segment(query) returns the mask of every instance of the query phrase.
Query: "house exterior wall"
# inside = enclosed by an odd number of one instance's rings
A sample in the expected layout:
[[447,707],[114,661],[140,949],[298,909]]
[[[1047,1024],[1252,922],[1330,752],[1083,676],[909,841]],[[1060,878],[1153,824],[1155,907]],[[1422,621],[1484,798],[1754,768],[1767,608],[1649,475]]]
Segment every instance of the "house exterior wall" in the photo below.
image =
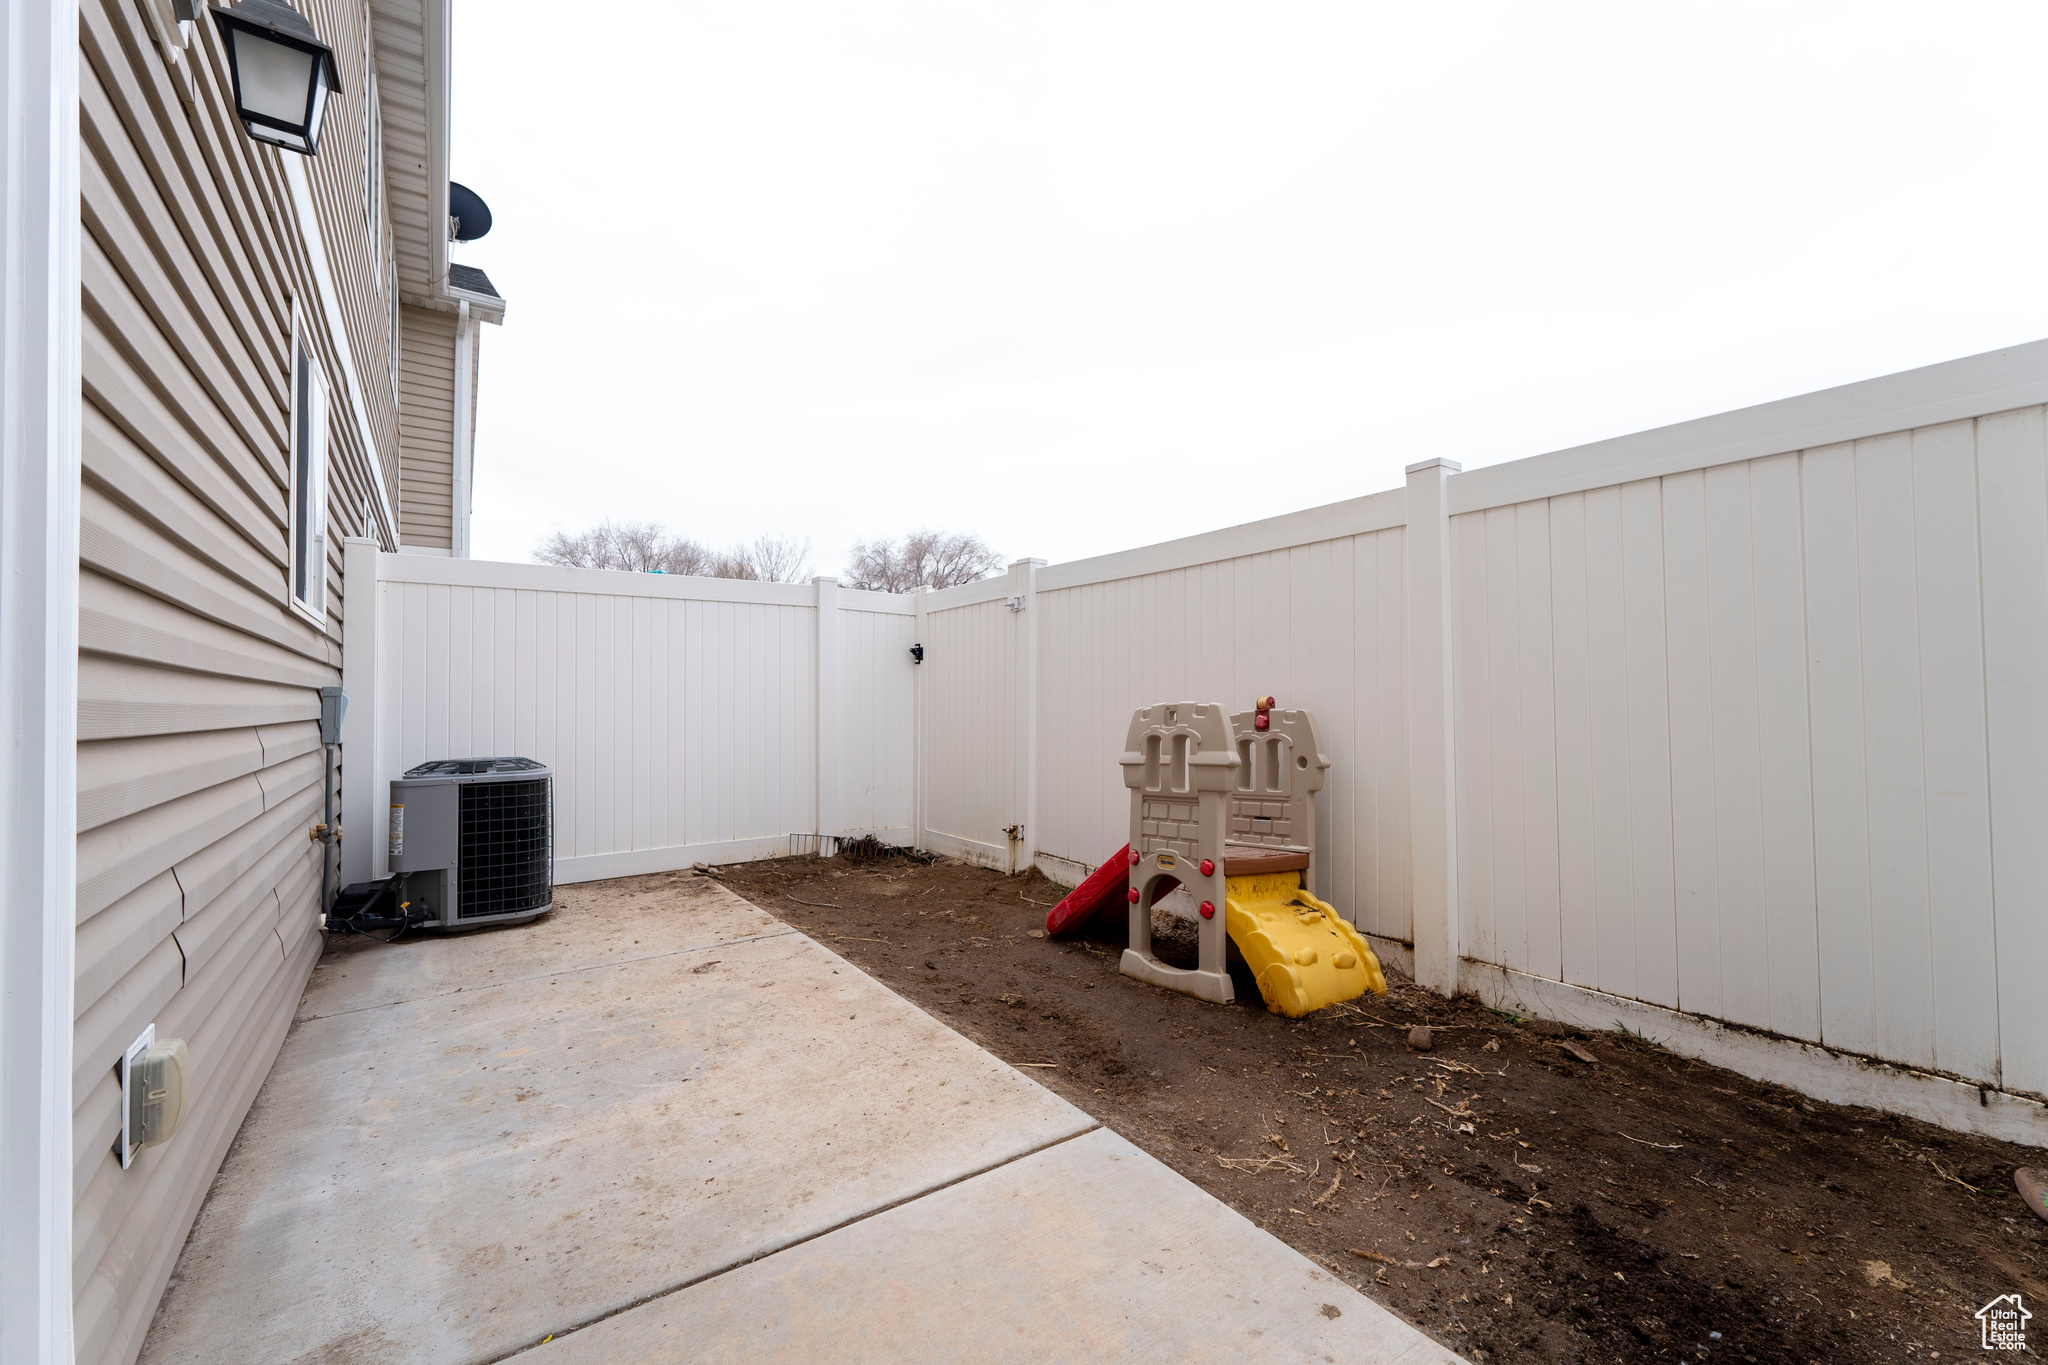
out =
[[448,551],[452,548],[456,366],[459,318],[453,313],[406,306],[402,308],[403,347],[400,389],[400,544]]
[[[83,0],[80,8],[83,392],[79,610],[77,934],[73,1077],[73,1298],[78,1362],[132,1361],[193,1217],[283,1038],[322,940],[317,929],[322,775],[317,688],[340,681],[341,538],[364,533],[390,545],[399,413],[389,374],[382,233],[365,211],[365,17],[360,0],[313,0],[302,7],[335,49],[344,93],[332,99],[319,158],[304,160],[252,144],[235,119],[215,26],[201,21],[191,48],[175,49],[132,0]],[[295,313],[329,391],[327,618],[315,625],[287,605],[287,382]],[[190,1046],[195,1081],[181,1132],[122,1171],[115,1154],[121,1051],[149,1024]]]

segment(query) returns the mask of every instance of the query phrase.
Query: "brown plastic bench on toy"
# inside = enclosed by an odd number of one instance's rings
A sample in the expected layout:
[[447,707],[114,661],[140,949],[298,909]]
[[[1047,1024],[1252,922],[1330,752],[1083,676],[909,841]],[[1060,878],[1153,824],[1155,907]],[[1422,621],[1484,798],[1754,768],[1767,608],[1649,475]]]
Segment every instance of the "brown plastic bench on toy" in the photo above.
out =
[[1233,877],[1306,870],[1310,864],[1308,854],[1299,852],[1225,845],[1224,871],[1226,878]]

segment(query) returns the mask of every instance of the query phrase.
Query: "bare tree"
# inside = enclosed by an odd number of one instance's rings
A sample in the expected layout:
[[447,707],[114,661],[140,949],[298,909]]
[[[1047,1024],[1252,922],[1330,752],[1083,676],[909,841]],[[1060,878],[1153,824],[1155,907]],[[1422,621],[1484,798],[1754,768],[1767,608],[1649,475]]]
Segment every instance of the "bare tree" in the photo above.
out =
[[723,576],[749,578],[767,582],[796,583],[806,581],[810,575],[811,542],[807,539],[800,542],[793,539],[763,535],[750,545],[736,548],[728,555],[746,571]]
[[808,539],[801,541],[764,535],[751,544],[741,544],[714,556],[710,576],[725,578],[771,582],[798,583],[809,577],[811,545]]
[[916,531],[897,540],[882,538],[856,544],[845,576],[847,585],[859,589],[900,593],[923,587],[938,589],[980,580],[1003,567],[1002,557],[975,534]]
[[809,569],[810,544],[769,536],[717,553],[691,538],[669,535],[660,523],[616,523],[608,519],[580,533],[554,532],[534,552],[535,561],[559,566],[780,582],[802,582]]
[[704,574],[712,556],[701,545],[684,537],[671,537],[658,522],[617,522],[607,519],[591,529],[575,533],[556,531],[535,550],[534,557],[538,562],[563,566],[641,572]]

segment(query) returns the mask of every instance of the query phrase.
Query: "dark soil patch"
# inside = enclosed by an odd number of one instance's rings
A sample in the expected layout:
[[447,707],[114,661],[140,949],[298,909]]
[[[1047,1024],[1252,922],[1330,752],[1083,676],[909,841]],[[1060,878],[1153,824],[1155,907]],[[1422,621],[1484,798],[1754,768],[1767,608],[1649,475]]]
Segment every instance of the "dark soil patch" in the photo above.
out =
[[[1618,1032],[1585,1034],[1503,1017],[1469,1000],[1448,1003],[1388,974],[1393,990],[1295,1022],[1267,1013],[1247,973],[1238,979],[1238,1004],[1219,1008],[1120,975],[1121,917],[1071,941],[1030,936],[1062,890],[1042,878],[895,858],[859,868],[838,860],[792,859],[720,869],[726,883],[1010,1062],[1056,1062],[1028,1073],[1276,1235],[1475,1361],[1849,1362],[1948,1359],[1980,1351],[1975,1311],[2001,1293],[2048,1302],[2048,1227],[2030,1215],[2011,1185],[2014,1166],[2045,1164],[2039,1152],[1864,1110],[1829,1106],[1673,1054]],[[1432,1051],[1408,1050],[1411,1025],[1435,1026]]]

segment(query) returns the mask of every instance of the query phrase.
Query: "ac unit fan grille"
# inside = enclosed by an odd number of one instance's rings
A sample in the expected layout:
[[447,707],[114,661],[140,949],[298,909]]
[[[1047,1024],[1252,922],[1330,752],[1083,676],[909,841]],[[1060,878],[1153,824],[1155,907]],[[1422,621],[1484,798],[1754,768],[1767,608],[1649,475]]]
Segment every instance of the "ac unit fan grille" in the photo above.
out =
[[459,825],[458,919],[473,919],[541,910],[552,901],[552,829],[549,779],[529,781],[465,783],[460,788]]

